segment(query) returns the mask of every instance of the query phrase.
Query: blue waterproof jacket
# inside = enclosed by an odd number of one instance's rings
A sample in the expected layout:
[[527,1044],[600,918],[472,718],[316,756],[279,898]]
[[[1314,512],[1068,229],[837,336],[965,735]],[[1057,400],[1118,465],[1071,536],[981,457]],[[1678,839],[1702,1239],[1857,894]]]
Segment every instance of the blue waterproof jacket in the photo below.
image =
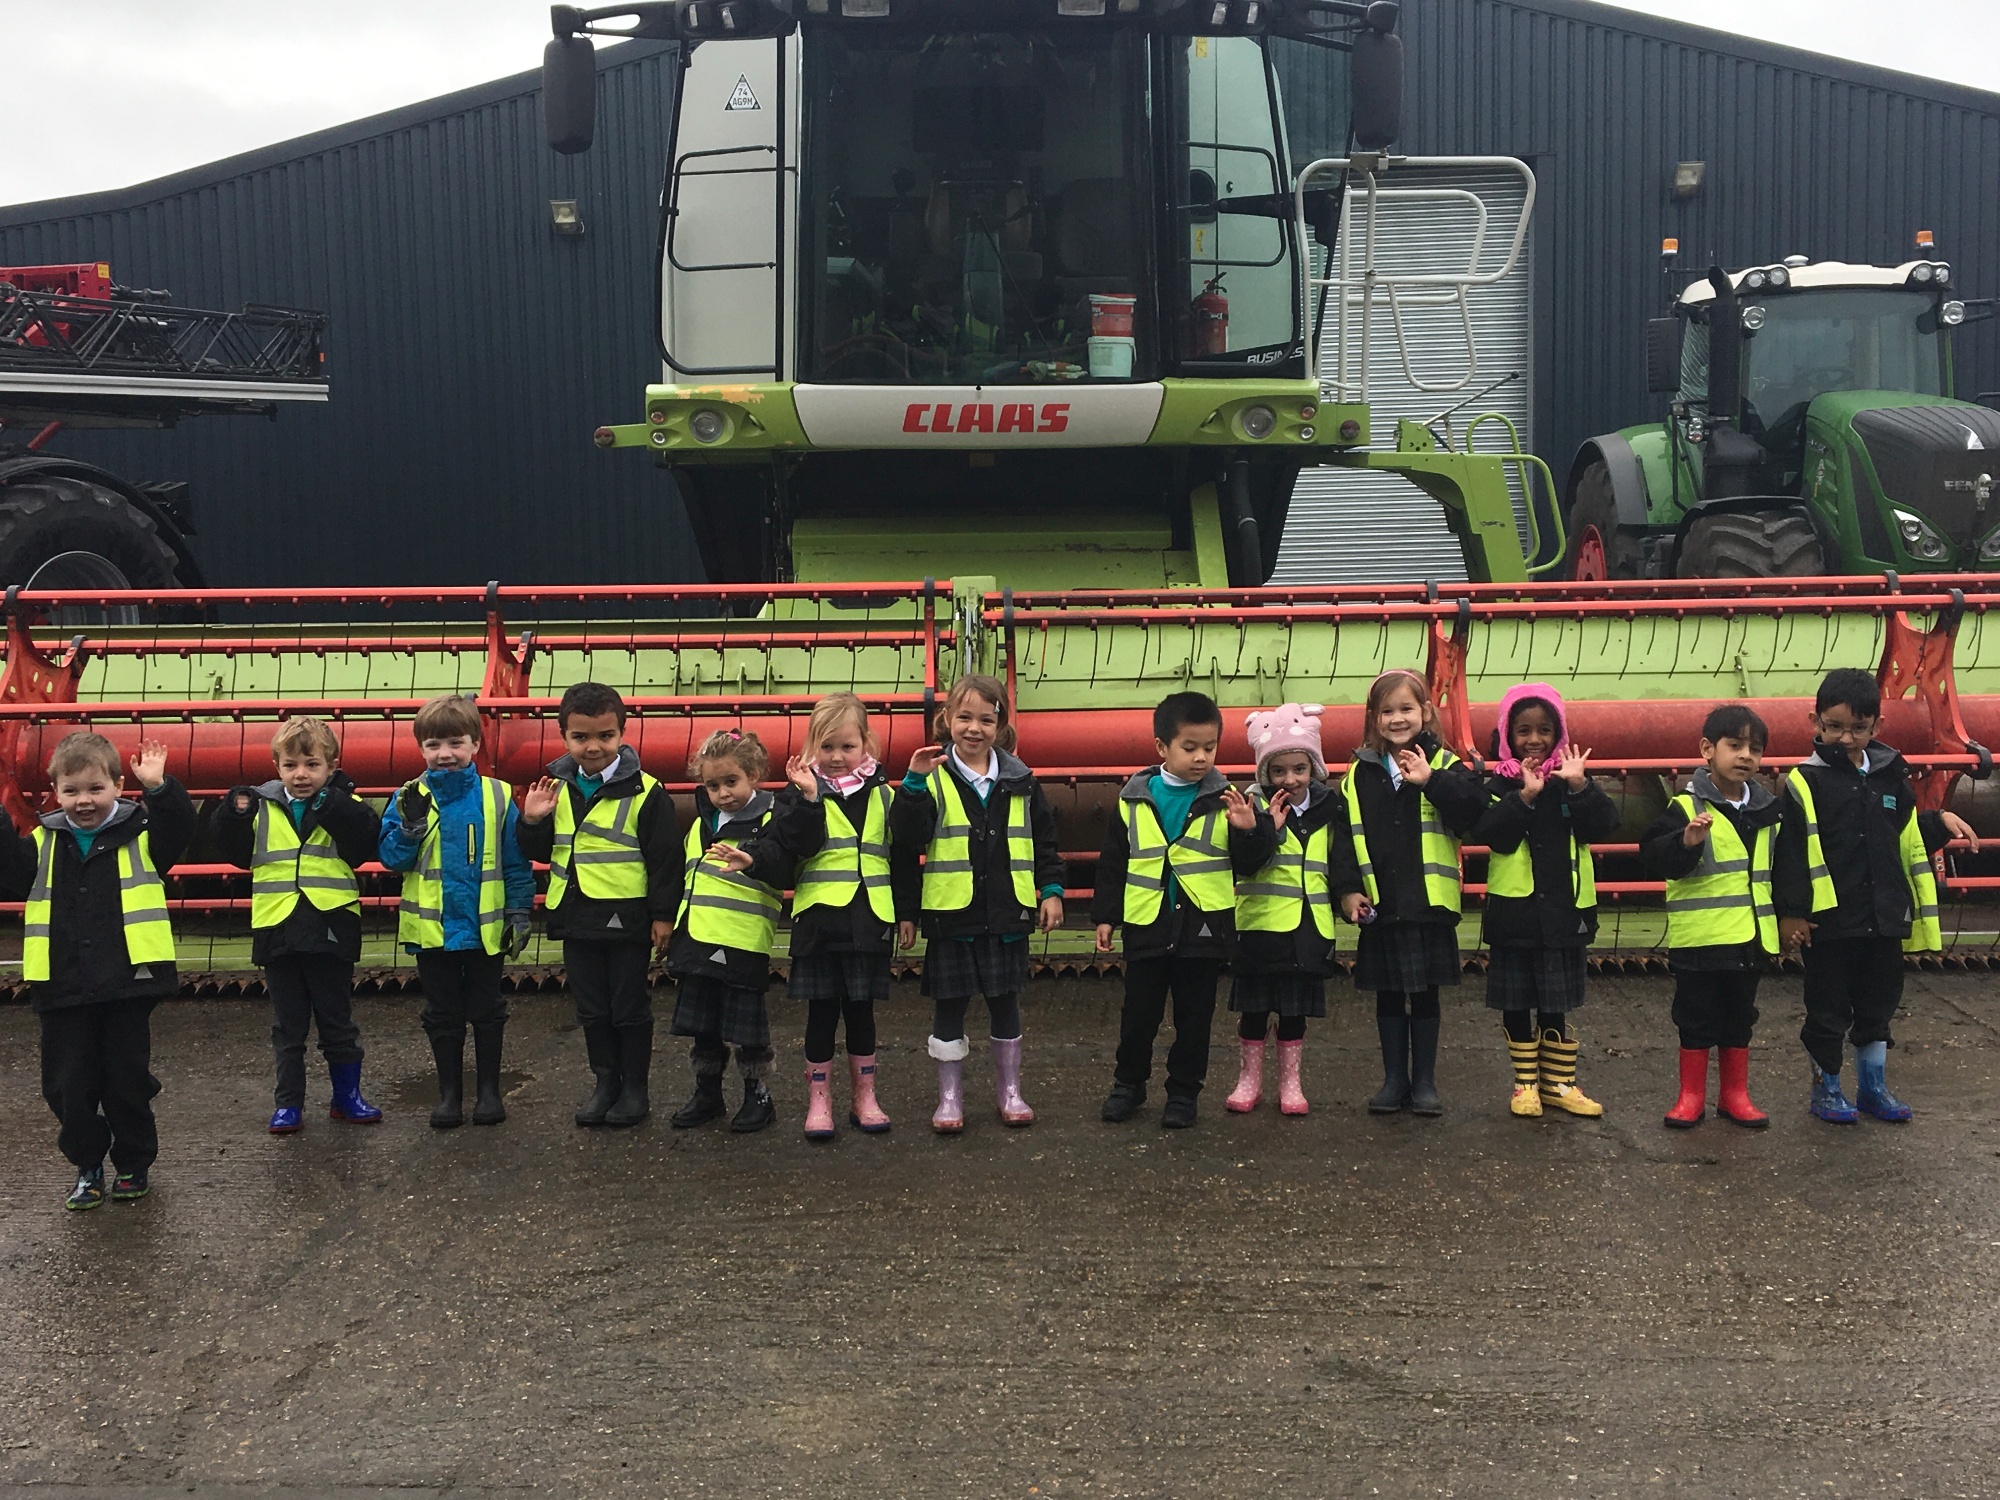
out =
[[[444,907],[445,951],[475,951],[482,947],[477,918],[483,849],[479,801],[474,795],[476,771],[468,768],[423,773],[435,800],[433,816],[439,823]],[[533,912],[535,891],[533,868],[518,846],[518,807],[508,804],[500,854],[508,914]],[[402,824],[398,799],[392,795],[384,812],[379,840],[379,857],[385,869],[401,873],[416,868],[419,846]]]

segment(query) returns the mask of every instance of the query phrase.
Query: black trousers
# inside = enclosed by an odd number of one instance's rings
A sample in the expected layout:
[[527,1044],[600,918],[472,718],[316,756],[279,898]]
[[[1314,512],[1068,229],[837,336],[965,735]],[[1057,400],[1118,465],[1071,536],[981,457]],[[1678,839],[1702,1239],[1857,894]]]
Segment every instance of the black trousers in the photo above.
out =
[[1904,960],[1899,938],[1869,937],[1815,941],[1803,949],[1805,1020],[1799,1035],[1813,1061],[1827,1073],[1840,1071],[1845,1041],[1850,1040],[1857,1049],[1875,1042],[1891,1042],[1891,1021],[1901,1001],[1904,984]]
[[271,1036],[276,1072],[274,1103],[279,1108],[302,1108],[305,1100],[305,1050],[310,1028],[317,1024],[319,1048],[329,1066],[363,1061],[359,1030],[352,1020],[352,964],[335,955],[283,955],[270,959],[264,970],[274,1015]]
[[427,1034],[435,1038],[463,1036],[466,1026],[506,1021],[508,1008],[501,990],[503,958],[480,950],[425,949],[416,954],[415,964],[425,999],[420,1021]]
[[1675,970],[1675,987],[1671,1016],[1680,1033],[1680,1046],[1685,1049],[1704,1050],[1720,1047],[1748,1047],[1758,1015],[1755,999],[1761,972],[1753,970]]
[[616,1030],[640,1028],[650,1032],[654,1022],[649,976],[652,949],[645,943],[593,941],[565,941],[564,948],[565,973],[580,1027],[608,1026]]
[[160,1091],[160,1082],[150,1073],[150,1013],[156,1001],[144,999],[91,1004],[41,1012],[42,1094],[59,1121],[58,1148],[80,1172],[101,1165],[108,1151],[117,1173],[145,1172],[158,1156],[158,1137],[151,1101]]
[[1118,1083],[1143,1087],[1151,1072],[1153,1048],[1171,995],[1175,1037],[1167,1055],[1167,1096],[1194,1099],[1202,1088],[1209,1063],[1210,1035],[1221,968],[1220,960],[1187,960],[1170,955],[1126,961],[1125,989],[1114,1076]]

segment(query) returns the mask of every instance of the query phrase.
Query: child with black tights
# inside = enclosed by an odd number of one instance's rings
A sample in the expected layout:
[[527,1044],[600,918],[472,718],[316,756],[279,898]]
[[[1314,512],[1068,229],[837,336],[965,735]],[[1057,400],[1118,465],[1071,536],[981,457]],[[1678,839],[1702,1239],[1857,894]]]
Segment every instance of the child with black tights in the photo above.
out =
[[1443,1110],[1434,1079],[1441,1014],[1437,989],[1459,983],[1461,966],[1456,934],[1462,899],[1460,841],[1477,824],[1490,799],[1484,785],[1436,736],[1437,716],[1425,679],[1409,670],[1391,670],[1375,678],[1365,699],[1364,744],[1356,750],[1340,788],[1348,836],[1331,841],[1333,887],[1348,920],[1362,924],[1353,976],[1357,988],[1377,992],[1377,1024],[1386,1075],[1381,1089],[1367,1100],[1369,1112],[1439,1116]]
[[1765,722],[1746,705],[1738,703],[1713,708],[1703,724],[1699,749],[1705,764],[1642,837],[1641,852],[1648,871],[1666,880],[1667,944],[1675,985],[1672,1018],[1680,1034],[1680,1095],[1663,1120],[1667,1128],[1692,1128],[1705,1114],[1709,1052],[1718,1053],[1718,1114],[1742,1126],[1761,1129],[1770,1123],[1746,1092],[1749,1046],[1758,1014],[1755,1001],[1760,976],[1779,949],[1772,888],[1774,845],[1783,803],[1756,780],[1768,737]]
[[1240,1077],[1224,1108],[1246,1114],[1262,1101],[1266,1037],[1276,1019],[1280,1113],[1303,1117],[1310,1109],[1300,1079],[1306,1020],[1326,1014],[1325,985],[1336,966],[1329,852],[1339,800],[1330,787],[1324,759],[1320,704],[1287,703],[1276,709],[1249,715],[1245,727],[1257,770],[1253,800],[1270,815],[1278,841],[1275,855],[1260,871],[1236,883],[1237,948],[1229,1008],[1239,1014]]
[[1575,1116],[1598,1117],[1604,1110],[1575,1084],[1578,1047],[1567,1020],[1585,1001],[1587,951],[1598,925],[1591,842],[1605,839],[1619,824],[1618,808],[1587,773],[1588,751],[1572,743],[1561,696],[1547,683],[1529,683],[1510,689],[1501,699],[1489,791],[1495,799],[1472,835],[1489,848],[1482,936],[1490,952],[1486,1005],[1501,1012],[1514,1076],[1510,1112],[1517,1117],[1539,1117],[1546,1106]]
[[803,748],[787,764],[788,787],[780,793],[773,821],[763,833],[725,856],[731,865],[774,887],[794,886],[789,995],[807,1005],[805,1048],[808,1100],[804,1134],[819,1142],[835,1136],[830,1068],[841,1024],[845,1023],[851,1085],[850,1123],[867,1134],[887,1132],[892,1123],[877,1101],[875,1005],[888,997],[897,916],[915,913],[915,854],[894,844],[890,824],[892,796],[864,706],[856,696],[842,692],[820,700],[809,717]]
[[[1053,810],[1030,769],[1012,753],[1016,743],[1002,683],[975,673],[954,683],[933,728],[941,742],[918,749],[896,797],[892,820],[897,844],[925,850],[920,909],[926,938],[922,990],[934,1003],[928,1050],[938,1065],[939,1102],[931,1124],[939,1133],[956,1133],[963,1128],[962,1065],[970,1050],[964,1022],[973,997],[984,996],[988,1011],[996,1106],[1003,1124],[1023,1128],[1035,1119],[1020,1090],[1022,1034],[1020,999],[1029,979],[1029,934],[1058,929],[1063,921],[1062,872]],[[915,923],[900,923],[902,947],[915,945]]]

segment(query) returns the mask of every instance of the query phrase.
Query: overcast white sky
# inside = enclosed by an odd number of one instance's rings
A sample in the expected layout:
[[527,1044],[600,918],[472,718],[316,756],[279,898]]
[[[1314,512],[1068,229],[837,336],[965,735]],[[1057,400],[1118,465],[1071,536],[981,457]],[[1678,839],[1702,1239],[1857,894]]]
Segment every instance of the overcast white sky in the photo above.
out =
[[[549,34],[544,0],[89,0],[0,0],[0,32],[8,64],[0,114],[0,205],[127,185],[536,66]],[[2000,92],[2000,0],[1624,0],[1625,7]]]

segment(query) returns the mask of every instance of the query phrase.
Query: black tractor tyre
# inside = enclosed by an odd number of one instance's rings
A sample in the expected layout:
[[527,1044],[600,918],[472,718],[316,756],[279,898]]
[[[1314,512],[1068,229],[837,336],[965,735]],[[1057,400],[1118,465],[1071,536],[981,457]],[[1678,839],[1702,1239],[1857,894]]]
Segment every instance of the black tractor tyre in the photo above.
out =
[[1827,571],[1821,543],[1810,521],[1795,511],[1727,512],[1697,518],[1689,527],[1678,558],[1677,575],[1683,578],[1774,578],[1820,576]]
[[1595,577],[1588,565],[1584,574],[1578,574],[1579,563],[1584,560],[1586,537],[1595,536],[1601,549],[1607,579],[1635,579],[1641,576],[1642,555],[1637,537],[1619,529],[1612,481],[1607,464],[1601,460],[1590,464],[1580,474],[1572,494],[1572,506],[1565,519],[1566,545],[1564,576],[1571,579]]
[[160,589],[180,587],[179,562],[173,547],[162,537],[154,519],[122,495],[85,479],[40,473],[0,488],[0,585],[27,584],[45,563],[66,553],[85,553],[112,565],[132,589]]

